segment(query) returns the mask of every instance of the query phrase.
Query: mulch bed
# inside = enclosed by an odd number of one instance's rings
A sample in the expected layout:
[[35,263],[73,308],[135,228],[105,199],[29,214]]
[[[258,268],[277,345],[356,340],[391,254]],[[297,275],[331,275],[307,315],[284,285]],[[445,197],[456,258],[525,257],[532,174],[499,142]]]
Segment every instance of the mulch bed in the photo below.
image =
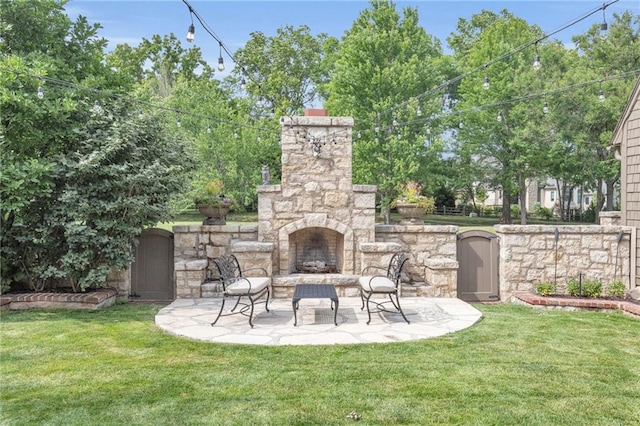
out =
[[599,310],[619,309],[624,312],[640,318],[640,303],[631,299],[601,298],[596,299],[592,298],[566,296],[562,295],[552,296],[542,296],[528,292],[519,292],[514,294],[517,299],[525,303],[533,306],[588,309]]

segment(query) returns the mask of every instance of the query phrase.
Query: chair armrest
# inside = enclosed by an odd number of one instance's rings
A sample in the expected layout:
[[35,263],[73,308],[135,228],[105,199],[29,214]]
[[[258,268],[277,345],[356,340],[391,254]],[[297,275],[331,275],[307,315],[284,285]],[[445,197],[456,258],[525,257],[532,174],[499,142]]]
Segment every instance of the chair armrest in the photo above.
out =
[[258,267],[254,268],[251,268],[242,270],[242,275],[244,276],[246,272],[251,271],[253,271],[258,270],[263,272],[264,274],[264,276],[268,276],[266,269]]
[[368,269],[373,269],[383,271],[385,271],[384,277],[385,275],[386,277],[386,270],[388,269],[375,266],[366,266],[362,271],[361,275],[365,275],[365,271],[370,270]]

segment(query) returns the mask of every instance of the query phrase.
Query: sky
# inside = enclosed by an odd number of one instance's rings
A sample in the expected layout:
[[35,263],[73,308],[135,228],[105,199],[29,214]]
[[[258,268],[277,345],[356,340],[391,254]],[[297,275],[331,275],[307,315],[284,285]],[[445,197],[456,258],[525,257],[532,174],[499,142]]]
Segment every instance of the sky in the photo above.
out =
[[[371,3],[363,0],[324,1],[318,0],[279,1],[273,0],[252,1],[188,0],[193,8],[231,52],[243,46],[251,37],[252,32],[259,31],[268,36],[275,35],[277,29],[289,25],[296,27],[307,24],[312,34],[325,33],[340,38],[349,30],[357,17]],[[191,21],[188,8],[182,0],[70,0],[65,6],[68,15],[73,19],[82,14],[92,23],[100,23],[103,28],[99,34],[109,40],[109,51],[122,42],[135,47],[143,38],[149,39],[156,34],[163,36],[173,33],[186,43],[186,32]],[[538,25],[545,33],[552,33],[570,22],[603,5],[603,1],[570,0],[506,1],[477,0],[471,1],[416,0],[394,2],[399,11],[406,7],[418,9],[421,25],[427,32],[440,40],[445,53],[449,52],[446,41],[447,36],[456,30],[459,18],[467,19],[483,10],[499,11],[505,9],[532,24]],[[582,33],[594,23],[611,22],[613,13],[621,13],[624,9],[640,15],[640,0],[621,0],[607,7],[605,15],[600,11],[578,24],[553,36],[568,45],[572,47],[571,36]],[[210,64],[215,64],[219,55],[219,45],[194,19],[195,37],[193,44],[201,48],[204,57]]]

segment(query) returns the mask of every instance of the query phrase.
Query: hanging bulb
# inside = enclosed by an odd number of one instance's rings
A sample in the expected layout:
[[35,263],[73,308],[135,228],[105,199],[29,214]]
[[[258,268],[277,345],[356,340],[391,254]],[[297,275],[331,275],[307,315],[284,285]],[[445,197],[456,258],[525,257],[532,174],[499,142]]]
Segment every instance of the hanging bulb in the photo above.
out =
[[238,139],[236,138],[238,138],[238,134],[237,130],[234,130],[234,135],[233,133],[234,138]]
[[257,137],[257,141],[260,142],[261,142],[261,137],[259,134]]
[[139,109],[138,114],[138,118],[141,119],[143,118],[143,113],[141,109]]
[[180,118],[177,118],[177,120],[176,124],[179,129],[181,126],[181,122]]
[[422,111],[420,105],[418,105],[417,108],[416,112],[417,116],[422,116]]
[[502,122],[502,118],[503,119],[501,111],[499,111],[497,116],[497,120],[498,122]]
[[394,127],[398,125],[397,117],[394,115],[392,122],[392,124]]
[[37,91],[37,95],[38,99],[43,99],[44,97],[44,92],[42,87],[40,86],[38,86]]
[[246,91],[246,81],[244,77],[241,79],[240,86],[240,87],[242,91]]
[[605,95],[602,89],[600,88],[598,93],[598,97],[601,102],[605,100]]
[[96,111],[100,110],[101,107],[99,101],[97,100],[96,99],[93,106],[93,110]]
[[546,114],[550,111],[549,110],[548,104],[545,100],[543,107],[543,113]]
[[223,43],[219,42],[219,47],[220,49],[218,61],[218,70],[222,72],[223,71],[225,70],[224,60],[222,56],[222,44]]
[[375,133],[377,133],[381,130],[380,129],[379,125],[376,125],[374,129]]
[[608,29],[608,25],[606,21],[606,13],[605,15],[606,6],[603,6],[603,22],[600,27],[601,32],[606,32]]
[[207,130],[206,130],[209,135],[211,132],[211,127],[209,124],[207,127]]
[[490,86],[488,75],[484,77],[483,88],[486,90],[488,90]]
[[361,138],[362,136],[362,135],[361,131],[358,131],[357,134],[357,138]]
[[540,54],[536,54],[534,60],[533,65],[533,69],[537,71],[538,70],[541,68]]
[[428,125],[426,128],[426,132],[427,134],[431,134],[431,129]]
[[460,120],[458,126],[461,130],[464,126],[463,122],[464,121]]
[[186,37],[187,42],[193,42],[195,35],[195,29],[193,23],[188,27],[188,31]]

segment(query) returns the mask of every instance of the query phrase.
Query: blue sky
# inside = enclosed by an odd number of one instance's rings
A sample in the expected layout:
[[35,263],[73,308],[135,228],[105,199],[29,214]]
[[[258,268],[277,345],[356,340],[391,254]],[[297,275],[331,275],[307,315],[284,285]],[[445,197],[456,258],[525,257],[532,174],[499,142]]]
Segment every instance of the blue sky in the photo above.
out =
[[[299,0],[295,1],[249,1],[189,0],[190,4],[203,18],[209,26],[231,51],[243,46],[250,39],[252,31],[260,31],[268,36],[274,35],[278,28],[288,25],[294,26],[307,25],[313,34],[324,32],[340,38],[350,27],[360,12],[369,6],[369,2],[362,0],[340,1]],[[79,14],[86,16],[90,22],[99,22],[103,27],[99,35],[110,40],[109,49],[120,43],[136,45],[144,38],[172,33],[184,40],[190,21],[188,7],[180,0],[72,0],[64,7],[72,20]],[[572,0],[568,1],[458,1],[424,0],[420,1],[395,1],[398,10],[408,6],[418,9],[420,24],[429,33],[440,39],[446,52],[446,37],[455,30],[459,18],[467,19],[484,9],[495,11],[505,9],[550,33],[560,28],[576,18],[601,6],[603,1]],[[213,64],[217,61],[219,46],[195,21],[196,30],[194,44],[201,48],[206,59]],[[583,32],[592,24],[602,22],[603,12],[599,12],[577,25],[554,36],[570,46],[572,36]],[[610,23],[613,13],[629,10],[640,15],[640,0],[621,0],[606,9],[606,18]]]

